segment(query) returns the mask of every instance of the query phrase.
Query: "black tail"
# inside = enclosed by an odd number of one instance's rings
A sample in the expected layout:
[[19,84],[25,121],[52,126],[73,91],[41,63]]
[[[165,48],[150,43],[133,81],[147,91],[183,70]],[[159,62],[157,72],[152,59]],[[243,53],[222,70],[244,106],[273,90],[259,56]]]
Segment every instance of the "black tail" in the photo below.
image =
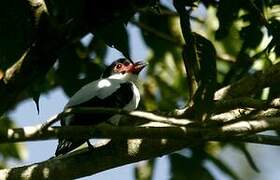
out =
[[57,148],[55,154],[56,156],[65,154],[73,150],[83,144],[86,141],[81,140],[77,141],[73,141],[64,139],[59,139]]

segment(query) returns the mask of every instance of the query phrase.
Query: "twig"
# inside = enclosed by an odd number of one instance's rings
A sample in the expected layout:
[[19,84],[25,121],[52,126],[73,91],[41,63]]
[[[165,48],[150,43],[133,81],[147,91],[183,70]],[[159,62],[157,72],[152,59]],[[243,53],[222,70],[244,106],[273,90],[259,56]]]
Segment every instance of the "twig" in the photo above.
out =
[[94,114],[99,113],[104,113],[113,115],[116,114],[125,115],[129,117],[133,117],[135,118],[147,120],[155,122],[163,123],[171,125],[182,126],[190,125],[190,124],[194,125],[199,123],[188,119],[180,119],[171,117],[167,117],[154,114],[155,113],[140,111],[128,111],[121,109],[110,108],[94,107],[79,107],[81,108],[75,107],[77,108],[69,108],[65,110],[61,113],[52,117],[45,123],[41,126],[41,130],[43,131],[66,116],[70,114],[77,114],[75,113],[82,114],[92,114],[94,117]]
[[271,101],[255,99],[247,97],[240,97],[242,98],[238,98],[226,100],[222,100],[215,102],[215,106],[213,112],[214,113],[218,114],[219,113],[226,112],[230,110],[236,109],[249,108],[253,108],[259,110],[265,110],[269,108],[280,108],[280,98],[277,98]]
[[[182,127],[176,127],[172,126],[162,127],[158,125],[141,127],[133,127],[123,126],[119,127],[102,124],[94,127],[82,126],[53,127],[47,129],[42,132],[40,128],[40,125],[32,127],[17,128],[2,130],[0,133],[0,142],[3,143],[20,142],[24,141],[37,140],[56,139],[58,137],[71,138],[75,139],[76,138],[106,138],[135,139],[160,139],[164,138],[171,139],[194,139],[202,141],[215,140],[226,140],[230,141],[231,139],[237,141],[239,137],[244,136],[240,138],[242,142],[248,140],[250,142],[258,143],[259,139],[255,139],[245,136],[251,135],[254,133],[270,130],[276,130],[280,129],[280,117],[276,118],[266,118],[254,120],[243,120],[241,121],[223,125],[219,127],[192,126]],[[273,140],[267,141],[263,138],[261,143],[268,144]]]
[[46,122],[42,124],[40,128],[42,132],[43,131],[47,129],[53,125],[55,123],[61,120],[62,117],[63,119],[62,115],[63,117],[63,113],[64,112],[60,113],[56,115],[55,115],[47,120]]
[[[71,179],[97,173],[107,169],[138,161],[152,158],[173,152],[189,146],[193,146],[204,141],[222,141],[249,142],[262,144],[279,145],[280,143],[279,137],[272,136],[258,135],[247,136],[253,133],[273,129],[280,129],[280,118],[266,118],[259,120],[242,121],[220,127],[211,128],[195,127],[189,127],[185,128],[179,127],[118,127],[106,125],[102,125],[94,127],[74,127],[48,128],[43,133],[40,129],[41,126],[20,128],[16,129],[9,129],[0,131],[0,142],[16,142],[32,140],[37,140],[54,139],[58,137],[77,138],[77,137],[94,138],[114,138],[110,144],[88,151],[84,149],[78,152],[57,158],[53,158],[49,160],[42,162],[17,168],[0,170],[0,175],[1,179],[16,179],[21,178],[38,179],[42,178],[42,174],[46,178],[54,179],[61,178]],[[72,164],[83,161],[78,167]],[[102,158],[95,158],[102,153]]]

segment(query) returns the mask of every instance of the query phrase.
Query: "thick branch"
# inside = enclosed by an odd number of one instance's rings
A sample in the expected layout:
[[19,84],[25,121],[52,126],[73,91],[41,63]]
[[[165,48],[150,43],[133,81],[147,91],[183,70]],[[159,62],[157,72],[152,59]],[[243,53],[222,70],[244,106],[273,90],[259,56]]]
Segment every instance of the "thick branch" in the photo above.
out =
[[33,180],[42,179],[72,179],[86,176],[90,175],[109,169],[123,165],[155,157],[164,155],[183,148],[191,144],[196,144],[190,141],[189,142],[174,140],[139,140],[118,141],[95,149],[91,151],[84,150],[79,153],[67,156],[63,156],[60,158],[55,158],[42,162],[26,166],[15,168],[8,170],[9,169],[0,170],[0,179],[35,179]]
[[[1,132],[1,142],[14,142],[16,141],[46,139],[58,137],[87,137],[108,138],[117,137],[120,139],[132,138],[133,140],[115,140],[111,143],[88,152],[87,150],[78,151],[71,154],[31,165],[10,169],[6,169],[0,170],[0,178],[3,179],[43,179],[71,179],[85,176],[93,174],[122,165],[156,157],[161,155],[170,153],[188,146],[192,146],[205,140],[235,141],[265,143],[279,145],[280,141],[278,137],[274,137],[260,135],[256,136],[239,136],[271,129],[280,129],[280,118],[267,118],[267,119],[244,121],[213,128],[193,127],[153,127],[149,128],[125,127],[116,127],[105,125],[94,127],[79,127],[57,128],[50,128],[43,132],[40,131],[40,126],[21,129],[12,129]],[[77,166],[76,162],[83,162]],[[135,139],[133,138],[144,138],[146,139]]]
[[159,139],[163,138],[174,139],[189,139],[198,138],[201,140],[213,140],[223,138],[228,138],[234,136],[247,135],[268,130],[276,130],[280,129],[280,118],[276,118],[266,118],[254,120],[240,121],[226,124],[222,126],[217,127],[195,126],[175,127],[171,126],[163,127],[147,127],[149,126],[141,127],[118,127],[107,125],[102,125],[91,127],[80,126],[62,127],[58,128],[58,127],[49,128],[43,131],[41,130],[40,126],[20,128],[1,130],[0,143],[15,142],[20,142],[24,141],[37,140],[56,139],[57,137],[72,138],[82,137],[87,138],[112,138],[116,137],[124,139],[144,138],[151,139]]
[[[194,146],[198,144],[198,141],[184,140],[186,141],[161,139],[162,140],[147,140],[135,139],[137,140],[117,141],[90,151],[83,149],[78,152],[68,155],[52,159],[26,166],[9,169],[0,170],[0,179],[28,179],[32,180],[43,179],[72,179],[86,176],[98,173],[108,169],[143,160],[149,159],[171,153],[177,150],[179,150],[188,146]],[[81,162],[77,167],[77,162]]]

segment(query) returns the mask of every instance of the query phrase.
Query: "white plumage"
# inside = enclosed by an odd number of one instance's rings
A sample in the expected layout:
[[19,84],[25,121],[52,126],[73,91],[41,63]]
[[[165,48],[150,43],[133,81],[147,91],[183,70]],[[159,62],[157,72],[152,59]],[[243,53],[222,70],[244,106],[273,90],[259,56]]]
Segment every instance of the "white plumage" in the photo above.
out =
[[[137,108],[140,100],[140,94],[138,89],[135,84],[139,73],[145,66],[145,64],[141,62],[134,63],[127,59],[122,58],[117,60],[107,67],[102,75],[103,79],[96,80],[84,86],[72,96],[67,104],[66,103],[65,109],[75,107],[102,107],[121,108],[125,110],[131,111]],[[61,126],[84,125],[96,125],[100,123],[106,122],[110,122],[117,125],[121,117],[120,115],[112,115],[105,113],[97,113],[92,115],[88,114],[77,113],[64,117],[61,121]],[[76,148],[85,142],[86,142],[91,146],[88,139],[78,138],[60,138],[55,154],[56,156],[67,153]]]
[[[122,108],[125,110],[131,111],[135,109],[136,109],[139,103],[140,99],[140,94],[138,89],[134,82],[137,80],[137,76],[130,74],[119,75],[114,75],[107,78],[94,81],[84,86],[72,96],[67,104],[66,103],[65,109],[81,104],[88,101],[93,98],[96,97],[103,99],[109,96],[114,93],[117,89],[119,89],[121,84],[124,83],[130,82],[132,84],[133,96],[133,97],[129,103]],[[119,121],[121,116],[120,115],[116,115],[111,117],[108,121],[116,125],[117,125]],[[69,119],[65,119],[65,124],[68,125],[70,124],[71,118],[67,118]]]

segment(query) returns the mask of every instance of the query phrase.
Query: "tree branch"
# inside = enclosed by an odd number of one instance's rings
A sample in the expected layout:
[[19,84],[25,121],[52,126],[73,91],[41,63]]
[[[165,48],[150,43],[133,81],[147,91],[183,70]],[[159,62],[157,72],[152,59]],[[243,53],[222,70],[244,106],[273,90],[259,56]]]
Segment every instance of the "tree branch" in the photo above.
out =
[[[266,144],[280,145],[279,137],[272,136],[256,135],[246,136],[252,133],[273,129],[280,129],[280,118],[266,118],[266,119],[242,121],[229,124],[219,127],[150,127],[117,127],[106,125],[102,125],[94,127],[75,127],[49,128],[42,133],[40,126],[17,129],[10,129],[5,131],[1,131],[0,142],[13,142],[27,140],[39,140],[60,137],[66,137],[71,138],[83,137],[108,138],[117,137],[110,143],[90,151],[85,150],[77,151],[71,154],[55,158],[42,162],[26,166],[16,168],[0,170],[0,175],[1,179],[18,179],[22,178],[27,179],[55,179],[62,178],[71,179],[85,176],[93,174],[115,167],[159,156],[170,153],[188,146],[193,146],[207,140],[250,142]],[[83,162],[77,166],[75,162]],[[134,140],[123,140],[128,138]]]
[[52,117],[45,123],[41,126],[41,130],[47,129],[49,127],[64,117],[65,117],[70,114],[76,114],[74,113],[85,114],[90,114],[94,115],[96,113],[104,113],[112,115],[116,114],[125,115],[129,117],[132,117],[144,120],[147,120],[155,122],[164,123],[172,125],[184,126],[190,124],[195,124],[199,123],[188,119],[181,119],[170,117],[166,117],[154,114],[155,113],[140,111],[129,111],[122,109],[111,108],[91,107],[84,107],[78,108],[80,107],[76,107],[74,108],[69,108],[65,110],[61,113]]
[[[124,141],[117,140],[104,146],[96,148],[90,151],[83,149],[68,155],[50,159],[42,162],[20,167],[9,169],[4,169],[0,170],[0,179],[28,179],[32,180],[43,179],[72,179],[86,176],[98,173],[108,169],[148,159],[165,155],[189,146],[195,146],[200,142],[189,140],[171,140],[167,139],[155,140],[146,140],[137,139]],[[77,162],[83,162],[78,165]],[[102,156],[102,158],[98,157]]]
[[[118,114],[123,115],[134,118],[156,122],[163,123],[171,125],[179,126],[194,125],[201,125],[201,123],[197,121],[184,118],[176,118],[169,116],[163,116],[155,114],[151,112],[139,111],[129,111],[122,109],[111,108],[93,107],[77,107],[75,108],[69,108],[49,119],[46,123],[42,124],[41,128],[42,132],[45,128],[46,129],[70,114],[76,114],[74,113],[85,114],[90,114],[94,115],[96,113],[104,113],[112,115]],[[221,100],[216,102],[212,113],[217,114],[228,111],[236,109],[249,108],[253,108],[259,110],[265,110],[271,108],[280,108],[280,98],[276,98],[269,101],[261,100],[250,98],[245,97],[243,98],[239,98],[227,100]]]
[[[26,166],[10,169],[6,169],[0,170],[0,179],[28,179],[32,180],[43,179],[73,179],[90,175],[109,169],[131,163],[143,160],[148,159],[170,153],[183,148],[187,146],[187,145],[196,144],[196,143],[190,141],[166,140],[146,140],[136,139],[138,140],[117,141],[101,147],[88,151],[86,148],[80,151],[72,154],[56,158]],[[81,162],[77,166],[77,162]]]
[[215,107],[213,113],[217,114],[220,113],[230,111],[228,110],[247,108],[253,108],[259,110],[264,110],[270,108],[280,108],[280,98],[277,98],[269,101],[265,100],[254,99],[249,97],[240,97],[242,98],[238,98],[226,100],[220,100],[216,102],[215,103]]
[[215,98],[216,100],[237,98],[249,96],[255,92],[262,89],[266,87],[269,87],[280,83],[280,63],[278,63],[263,71],[260,71],[251,75],[249,75],[232,84],[218,90],[215,94]]
[[133,127],[123,126],[119,127],[108,125],[101,125],[90,127],[81,126],[59,127],[54,127],[46,129],[42,132],[41,125],[37,126],[20,128],[1,130],[0,142],[3,143],[20,142],[33,140],[43,140],[61,138],[92,138],[112,138],[117,137],[123,139],[145,138],[154,139],[168,138],[169,139],[189,139],[198,138],[201,140],[214,140],[217,138],[228,138],[234,136],[247,135],[268,130],[276,130],[280,129],[280,117],[273,117],[271,118],[266,118],[251,120],[245,120],[229,123],[216,127],[204,125],[198,126],[192,126],[192,125],[177,127],[172,126],[158,127],[158,125],[153,126]]
[[[268,130],[280,130],[280,117],[262,118],[236,121],[232,121],[215,126],[199,125],[193,126],[194,122],[187,119],[180,119],[160,116],[149,113],[136,111],[130,112],[116,110],[112,110],[112,114],[121,114],[153,121],[164,123],[166,127],[114,127],[110,126],[82,127],[49,127],[54,122],[58,120],[57,118],[42,128],[42,126],[28,127],[23,128],[0,130],[0,140],[2,143],[35,140],[55,139],[58,137],[69,137],[103,138],[134,139],[132,140],[120,140],[114,139],[112,143],[95,149],[91,151],[83,150],[74,153],[31,165],[10,169],[0,170],[0,179],[59,179],[57,178],[69,179],[81,177],[100,172],[108,169],[126,164],[167,154],[186,147],[193,146],[203,141],[226,141],[249,142],[276,145],[280,145],[280,139],[275,136],[253,135],[251,134]],[[65,46],[65,42],[59,30],[54,27],[47,14],[47,9],[42,6],[37,7],[35,3],[34,10],[35,17],[39,18],[34,20],[38,25],[38,37],[32,46],[23,55],[19,61],[6,71],[4,76],[0,80],[0,98],[3,103],[0,108],[0,114],[8,109],[15,103],[20,93],[36,79],[45,75],[48,70],[53,64],[57,56],[58,51]],[[267,102],[243,98],[262,88],[276,84],[280,82],[280,62],[265,71],[248,76],[233,84],[223,88],[216,92],[215,96],[216,100],[229,99],[228,101],[220,101],[218,105],[222,110],[236,108],[238,103],[243,103],[241,107],[252,107],[258,109],[263,109],[269,107],[275,107],[279,108],[279,104],[267,104]],[[86,109],[79,112],[92,113],[92,110]],[[76,111],[72,109],[63,113],[73,113]],[[41,0],[37,1],[28,0],[28,2],[45,2]],[[167,126],[166,123],[177,126]],[[81,162],[77,167],[77,162]],[[106,112],[111,113],[107,109]]]

